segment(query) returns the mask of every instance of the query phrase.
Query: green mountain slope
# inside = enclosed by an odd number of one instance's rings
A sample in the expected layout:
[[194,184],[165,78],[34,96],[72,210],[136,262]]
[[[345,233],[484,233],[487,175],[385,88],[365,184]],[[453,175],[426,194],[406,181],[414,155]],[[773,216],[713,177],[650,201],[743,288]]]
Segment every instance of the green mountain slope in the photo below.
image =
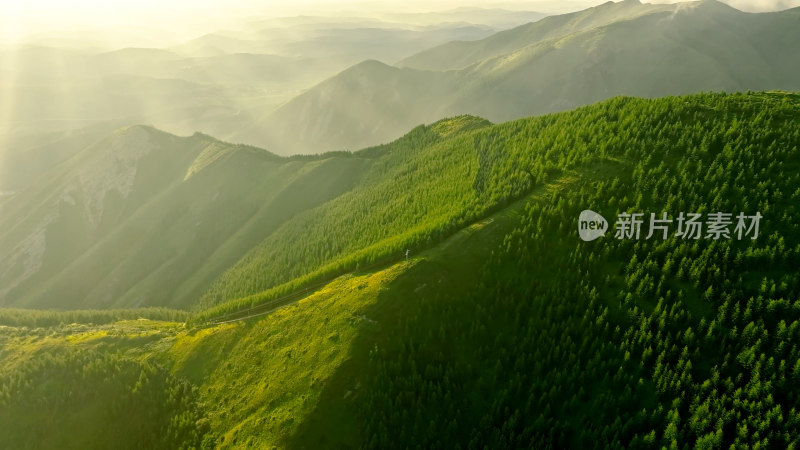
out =
[[[446,238],[420,247],[409,259],[339,277],[291,306],[243,321],[207,326],[140,320],[99,325],[77,324],[46,329],[5,327],[0,335],[0,380],[27,372],[29,363],[47,349],[116,353],[123,360],[157,364],[198,389],[174,408],[201,426],[183,428],[186,444],[199,440],[225,448],[281,447],[288,448],[450,448],[684,448],[792,448],[800,443],[800,397],[796,391],[800,354],[795,343],[800,329],[799,221],[800,175],[800,95],[781,93],[709,94],[651,100],[618,98],[573,111],[489,126],[452,126],[475,119],[450,120],[408,135],[437,132],[415,155],[394,148],[397,159],[464,160],[472,190],[484,193],[486,209]],[[613,224],[619,213],[739,212],[763,214],[757,239],[688,239],[676,236],[619,240],[611,233],[590,243],[579,240],[577,216],[584,208],[598,211]],[[59,396],[50,391],[34,406],[0,401],[0,413],[28,419]],[[420,189],[450,192],[448,173],[434,170]],[[0,399],[25,397],[15,383],[0,384]],[[523,184],[525,169],[540,170],[548,176],[536,184]],[[423,203],[431,209],[453,201],[452,197],[431,195]],[[517,201],[499,201],[519,188]]]
[[256,148],[226,144],[199,133],[189,138],[179,138],[148,127],[133,127],[122,130],[82,151],[49,174],[46,179],[27,188],[1,204],[3,228],[0,234],[0,248],[5,256],[0,264],[0,298],[5,306],[25,306],[71,308],[161,305],[182,306],[193,304],[212,279],[290,217],[346,191],[354,184],[369,161],[361,158],[318,158],[286,160]]
[[298,215],[276,230],[218,279],[204,297],[203,307],[233,299],[247,303],[255,300],[247,297],[274,288],[267,296],[285,292],[305,284],[388,259],[396,259],[408,249],[416,249],[439,240],[500,204],[523,193],[545,177],[544,172],[523,167],[501,168],[510,171],[504,179],[492,179],[491,168],[482,166],[481,152],[490,145],[477,133],[490,124],[484,120],[468,116],[462,116],[415,129],[394,143],[353,153],[355,157],[374,157],[374,162],[359,183],[350,191],[314,209]]
[[[797,228],[798,175],[788,175],[798,166],[797,95],[699,96],[648,101],[622,99],[565,114],[499,125],[476,134],[517,136],[532,147],[501,144],[495,162],[507,156],[518,163],[542,150],[566,172],[502,214],[483,221],[413,260],[400,275],[391,279],[374,305],[352,312],[364,329],[350,345],[350,359],[330,378],[321,394],[311,387],[318,404],[294,431],[295,420],[285,422],[277,435],[293,434],[281,444],[291,448],[331,448],[362,445],[371,448],[437,447],[457,443],[465,447],[666,447],[789,446],[799,440],[798,397],[789,387],[796,374],[797,349],[788,345],[800,323],[795,298],[800,289],[800,280],[793,268],[800,256]],[[589,244],[578,240],[575,217],[585,207],[599,211],[612,220],[619,211],[767,211],[758,240],[688,241],[673,237],[666,240],[617,241],[611,236]],[[227,446],[257,445],[275,435],[249,423],[271,417],[257,412],[223,435]],[[317,305],[324,315],[333,311],[312,296],[289,316],[314,330],[314,321],[302,309]],[[305,364],[303,358],[319,358],[325,351],[314,353],[286,354],[286,364]],[[356,297],[367,288],[361,280],[336,290]],[[260,319],[249,320],[257,331]],[[559,132],[564,142],[550,136]],[[314,374],[301,378],[315,382]]]
[[800,89],[800,51],[795,44],[800,38],[800,10],[754,14],[740,11],[713,0],[665,5],[640,4],[636,1],[610,2],[581,12],[551,17],[479,40],[450,44],[422,54],[420,61],[429,59],[435,63],[404,64],[403,68],[354,66],[291,100],[262,121],[265,139],[275,153],[314,153],[390,141],[399,136],[398,130],[458,114],[470,114],[501,122],[527,116],[565,110],[620,95],[652,97],[709,91],[792,90]]

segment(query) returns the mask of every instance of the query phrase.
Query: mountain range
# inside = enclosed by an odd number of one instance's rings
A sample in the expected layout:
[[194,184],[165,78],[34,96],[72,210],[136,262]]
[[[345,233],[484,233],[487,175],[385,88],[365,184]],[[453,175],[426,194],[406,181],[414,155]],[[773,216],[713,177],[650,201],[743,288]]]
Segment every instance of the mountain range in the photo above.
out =
[[635,0],[610,2],[578,12],[552,16],[477,40],[451,42],[416,54],[391,65],[374,61],[362,62],[307,90],[249,126],[229,137],[235,141],[256,142],[279,154],[314,153],[340,149],[354,149],[394,139],[406,129],[450,115],[473,114],[495,122],[574,108],[619,95],[654,97],[704,91],[736,91],[777,89],[794,90],[800,88],[800,46],[800,8],[768,13],[745,13],[715,0],[668,4],[642,4]]
[[[206,31],[205,25],[194,30],[201,35],[175,45],[165,36],[160,47],[113,47],[113,41],[79,45],[68,37],[97,37],[87,32],[63,33],[14,46],[0,43],[0,63],[5,73],[0,87],[3,109],[0,119],[0,192],[15,191],[30,183],[45,170],[81,149],[66,142],[55,152],[48,143],[83,136],[86,144],[98,141],[117,128],[144,123],[175,134],[190,135],[197,131],[230,141],[240,129],[256,127],[263,116],[308,88],[360,61],[381,56],[394,60],[454,39],[481,39],[502,28],[541,18],[543,14],[521,11],[467,9],[441,14],[403,14],[383,18],[372,15],[345,17],[302,16],[264,19],[257,15],[239,20],[235,29]],[[127,42],[151,41],[144,37]]]
[[[715,1],[654,5],[628,0],[561,15],[462,8],[441,14],[397,13],[374,17],[259,19],[163,49],[76,50],[30,47],[0,53],[0,150],[0,449],[226,449],[591,448],[664,449],[799,448],[800,439],[800,92],[800,30],[800,9],[750,15]],[[586,241],[586,213],[601,222],[606,233]],[[687,235],[688,215],[699,233]],[[493,23],[513,27],[496,34]]]
[[[412,191],[429,182],[422,174],[436,166],[417,167],[415,161],[453,130],[479,128],[495,121],[567,108],[619,94],[649,97],[698,90],[790,89],[798,85],[800,9],[751,15],[712,0],[674,5],[652,5],[629,1],[605,4],[575,13],[550,17],[479,40],[447,44],[405,59],[396,67],[372,60],[364,61],[319,84],[275,111],[261,125],[247,131],[257,141],[273,139],[282,142],[268,148],[358,148],[397,135],[405,138],[359,151],[285,157],[253,146],[227,143],[200,132],[184,138],[146,126],[130,126],[111,132],[120,122],[107,121],[76,132],[57,132],[13,141],[16,150],[0,201],[0,276],[0,305],[13,306],[106,308],[110,307],[211,305],[276,289],[291,290],[292,281],[321,279],[357,264],[368,264],[417,241],[418,237],[433,238],[466,219],[474,205],[426,212],[405,208],[404,200],[383,204],[403,182]],[[156,66],[186,61],[167,51],[128,50],[92,57],[113,68],[113,61],[143,58]],[[231,55],[194,59],[186,74],[212,74],[191,68],[209,64],[224,79],[225,68],[215,60],[283,64],[284,59],[261,56]],[[332,217],[340,237],[332,242],[329,230],[319,224],[319,214]],[[445,122],[434,121],[459,111],[476,113]],[[524,184],[545,176],[529,167]],[[416,220],[428,223],[412,232],[405,228]],[[379,232],[365,224],[378,220],[383,225]],[[494,208],[495,198],[479,208]],[[427,127],[415,127],[419,122],[435,122]]]

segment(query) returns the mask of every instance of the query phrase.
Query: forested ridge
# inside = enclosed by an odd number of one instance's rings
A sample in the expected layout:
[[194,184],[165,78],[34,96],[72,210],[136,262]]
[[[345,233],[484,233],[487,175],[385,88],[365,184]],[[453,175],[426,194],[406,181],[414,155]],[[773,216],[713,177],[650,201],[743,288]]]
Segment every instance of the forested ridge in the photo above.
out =
[[[353,156],[371,160],[368,171],[351,191],[293,218],[219,279],[206,298],[207,305],[227,301],[198,314],[186,325],[162,322],[182,319],[169,311],[153,311],[149,320],[87,325],[74,329],[64,325],[79,320],[15,318],[0,341],[0,414],[25,420],[62,403],[65,387],[19,380],[41,380],[58,368],[72,374],[94,364],[111,374],[103,399],[124,398],[144,372],[156,397],[171,399],[140,432],[173,441],[153,441],[152,448],[185,446],[321,448],[795,448],[800,440],[800,348],[800,250],[798,202],[800,198],[800,95],[773,92],[697,95],[657,99],[617,98],[577,110],[494,125],[467,115],[418,128],[396,143],[356,152]],[[613,227],[619,213],[728,213],[762,214],[757,239],[687,239],[678,235],[616,239]],[[195,327],[202,318],[269,299],[283,283],[303,283],[349,272],[294,305],[265,316],[231,324]],[[613,228],[601,238],[587,243],[578,237],[578,214],[587,208],[602,214]],[[395,262],[407,247],[413,250],[410,261]],[[80,391],[84,379],[78,376],[70,389]],[[386,258],[386,266],[362,268]]]
[[[797,203],[800,198],[798,100],[787,95],[701,96],[654,101],[622,100],[623,108],[608,107],[606,119],[593,122],[599,129],[584,136],[607,138],[586,148],[597,157],[625,161],[628,167],[613,176],[589,179],[554,194],[548,203],[530,205],[524,219],[490,258],[477,287],[466,295],[420,304],[420,311],[398,324],[396,333],[371,355],[370,393],[358,405],[364,410],[369,448],[400,448],[417,445],[427,448],[601,447],[610,448],[794,448],[800,438],[800,405],[796,386],[800,376],[798,333],[800,329],[800,250]],[[760,237],[754,241],[662,239],[618,240],[611,235],[592,243],[580,242],[575,232],[578,213],[589,207],[611,218],[623,211],[759,211],[765,216]]]

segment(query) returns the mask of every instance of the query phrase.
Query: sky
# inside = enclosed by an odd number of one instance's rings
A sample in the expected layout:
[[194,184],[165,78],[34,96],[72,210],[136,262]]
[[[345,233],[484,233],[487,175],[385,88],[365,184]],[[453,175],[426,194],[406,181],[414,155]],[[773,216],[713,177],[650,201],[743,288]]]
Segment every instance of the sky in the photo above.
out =
[[[139,38],[147,38],[150,32],[154,41],[190,39],[214,30],[231,26],[245,18],[257,16],[264,17],[275,17],[307,14],[369,13],[397,11],[401,12],[440,10],[463,6],[515,9],[553,13],[569,12],[600,4],[604,0],[460,0],[394,0],[386,1],[364,0],[116,0],[24,0],[0,2],[0,44],[14,44],[45,34],[51,35],[55,32],[77,32],[102,29],[118,33],[136,33]],[[800,6],[800,0],[723,0],[738,9],[755,12],[780,10]],[[653,3],[674,3],[674,0],[648,0]]]

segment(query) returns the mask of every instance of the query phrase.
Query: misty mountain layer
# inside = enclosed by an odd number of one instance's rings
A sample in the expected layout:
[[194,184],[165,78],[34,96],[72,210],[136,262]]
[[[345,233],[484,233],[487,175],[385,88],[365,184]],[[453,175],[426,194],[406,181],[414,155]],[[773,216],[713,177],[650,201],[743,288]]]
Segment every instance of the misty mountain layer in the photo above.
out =
[[278,153],[315,152],[346,148],[353,149],[393,139],[412,126],[455,114],[474,114],[496,122],[532,115],[571,109],[618,95],[654,97],[704,91],[793,90],[800,88],[800,9],[758,14],[742,12],[715,0],[663,5],[642,4],[631,0],[615,3],[611,2],[579,12],[550,17],[487,37],[481,40],[453,42],[418,53],[399,62],[397,67],[370,61],[352,67],[308,90],[259,121],[257,127],[244,129],[234,139],[257,142]]

